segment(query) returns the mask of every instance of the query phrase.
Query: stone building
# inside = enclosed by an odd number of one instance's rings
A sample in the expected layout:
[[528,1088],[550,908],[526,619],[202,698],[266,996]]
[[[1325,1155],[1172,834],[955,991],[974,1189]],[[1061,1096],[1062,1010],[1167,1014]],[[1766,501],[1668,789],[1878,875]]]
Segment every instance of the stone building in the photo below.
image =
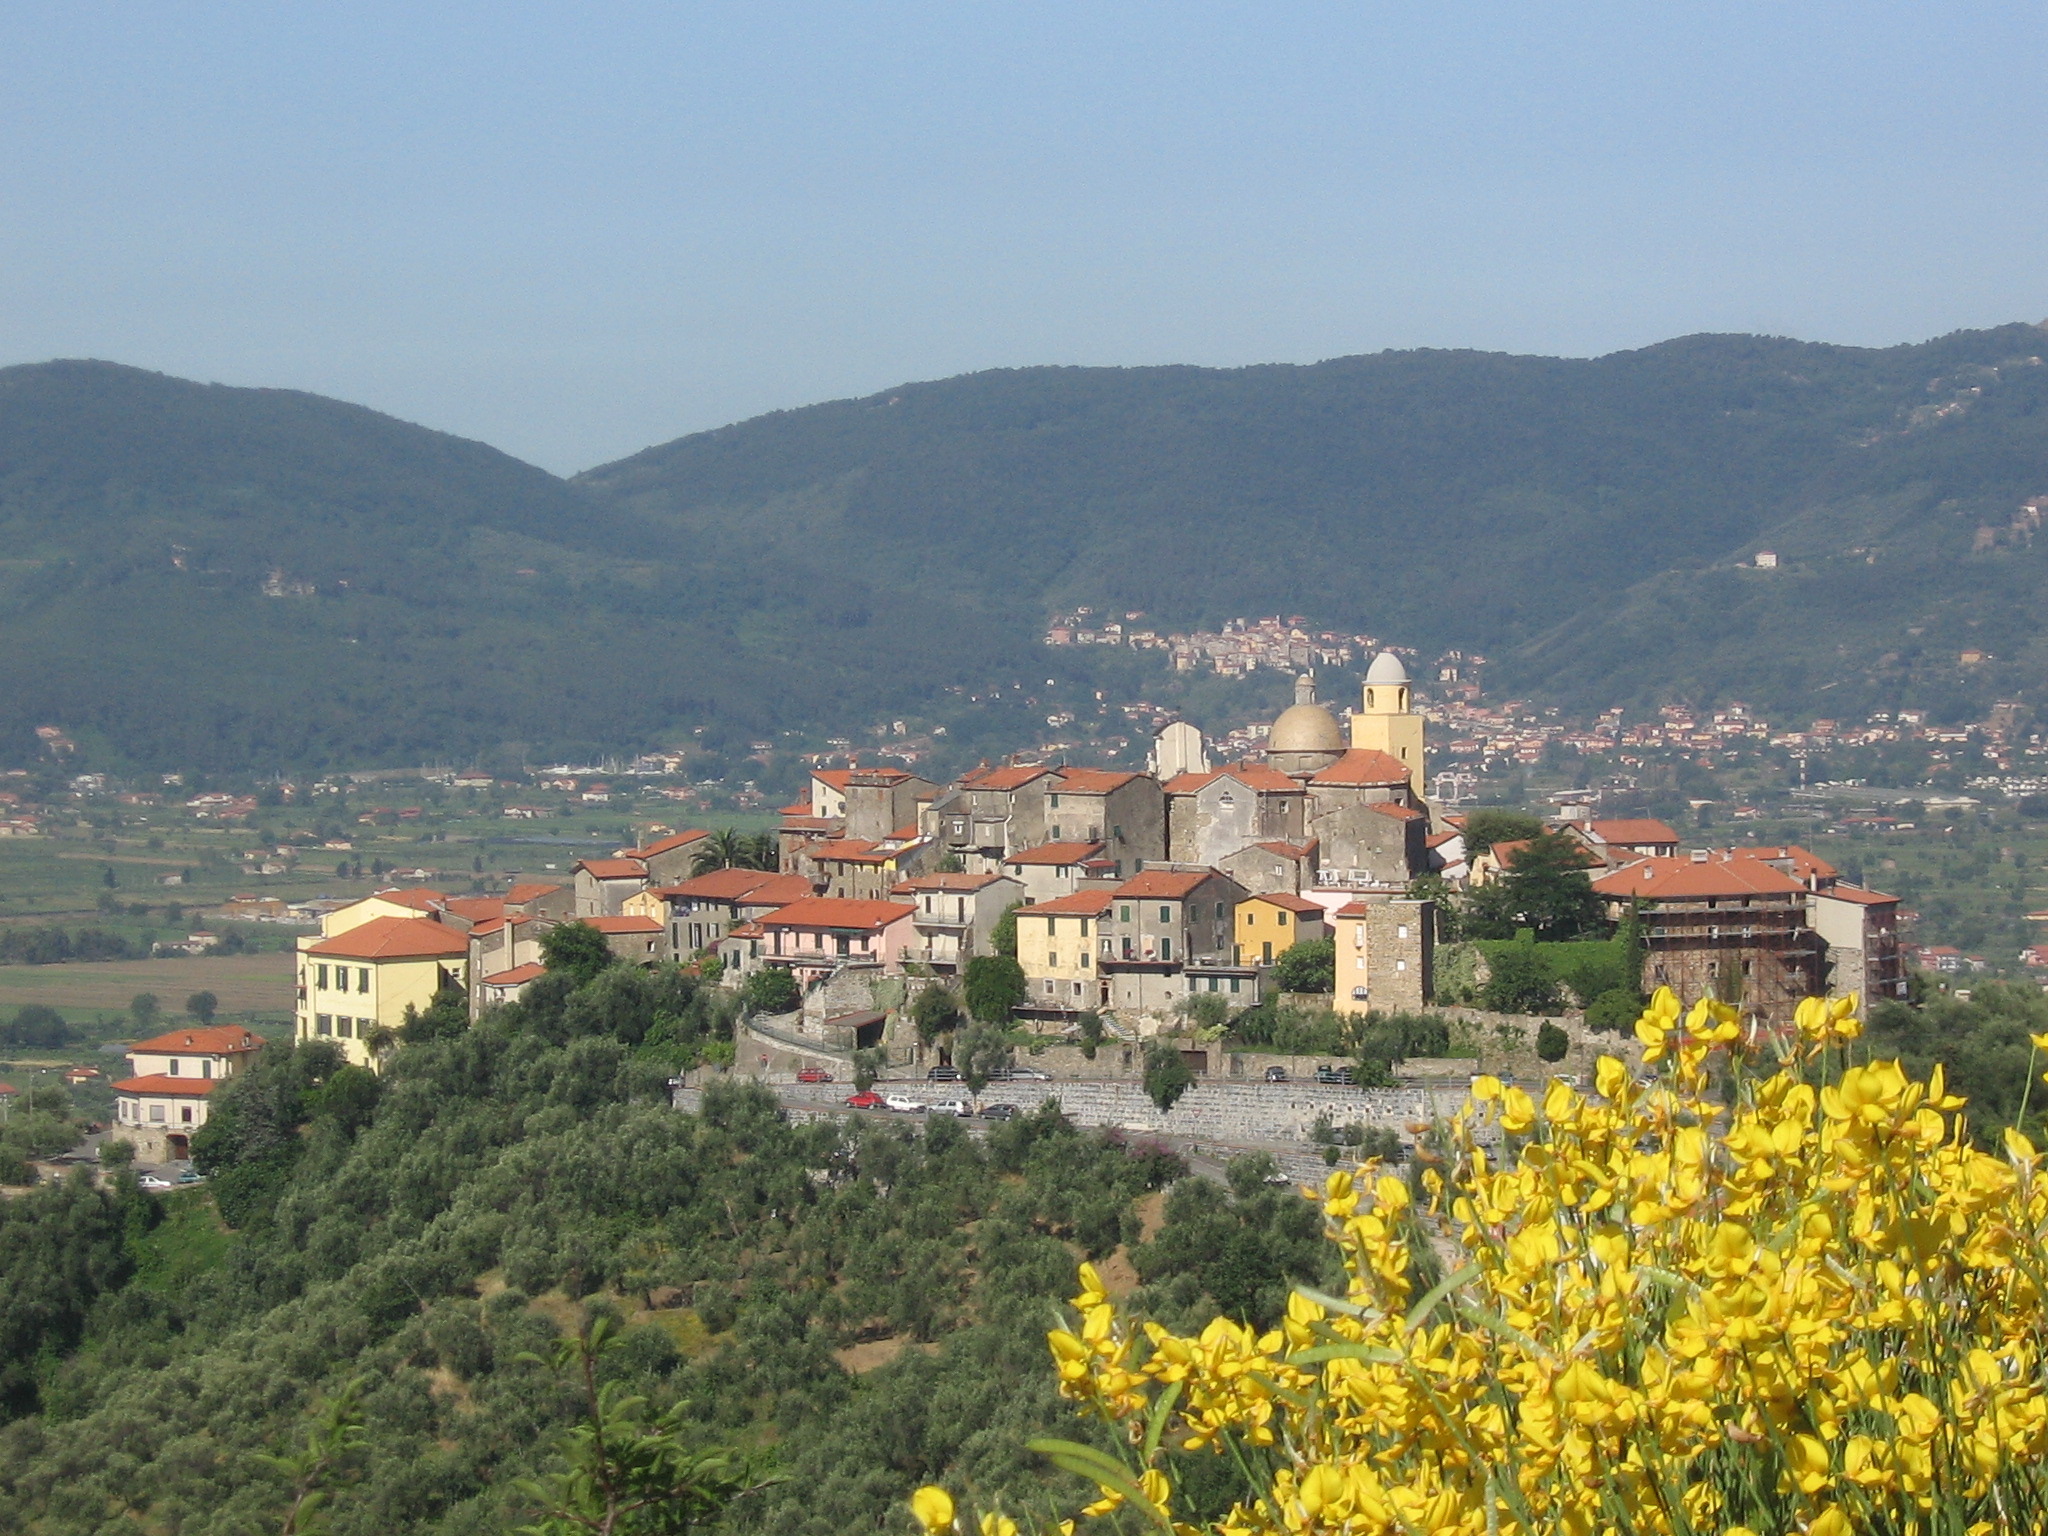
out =
[[1421,1009],[1434,1000],[1434,959],[1435,909],[1433,902],[1390,896],[1369,896],[1340,907],[1331,918],[1335,941],[1334,1008],[1340,1013],[1386,1012]]

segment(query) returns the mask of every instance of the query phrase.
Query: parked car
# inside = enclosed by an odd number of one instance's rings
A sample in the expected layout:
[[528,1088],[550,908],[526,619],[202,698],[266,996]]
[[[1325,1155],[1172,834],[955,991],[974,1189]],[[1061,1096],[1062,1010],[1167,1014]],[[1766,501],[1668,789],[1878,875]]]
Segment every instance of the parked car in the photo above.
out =
[[1266,1068],[1264,1074],[1264,1081],[1271,1083],[1283,1083],[1289,1081],[1289,1073],[1284,1066],[1274,1065]]
[[1009,1070],[1009,1079],[1017,1081],[1052,1081],[1052,1074],[1039,1068],[1026,1065],[1014,1065]]
[[927,1075],[928,1080],[936,1082],[956,1082],[961,1080],[962,1075],[957,1068],[947,1065],[938,1065],[929,1069]]
[[1348,1066],[1337,1066],[1319,1065],[1315,1071],[1315,1081],[1320,1084],[1332,1084],[1351,1085],[1354,1081],[1353,1070]]
[[847,1107],[866,1110],[877,1110],[885,1108],[885,1101],[883,1096],[871,1090],[865,1090],[849,1096],[844,1101]]
[[154,1191],[167,1191],[175,1187],[171,1181],[155,1174],[143,1174],[138,1180],[138,1184],[142,1189]]
[[991,1102],[983,1105],[979,1112],[981,1118],[992,1121],[1006,1121],[1018,1118],[1021,1110],[1014,1104],[1003,1102]]
[[834,1081],[832,1074],[820,1067],[808,1066],[799,1070],[796,1075],[796,1082],[809,1084],[818,1083],[830,1083]]
[[194,1169],[188,1168],[179,1173],[175,1181],[177,1185],[184,1186],[204,1182],[205,1177]]
[[950,1115],[960,1118],[968,1118],[972,1112],[969,1105],[963,1100],[954,1098],[934,1102],[926,1106],[928,1113]]
[[916,1101],[894,1094],[884,1096],[884,1107],[891,1112],[904,1113],[923,1113],[926,1107],[922,1102]]

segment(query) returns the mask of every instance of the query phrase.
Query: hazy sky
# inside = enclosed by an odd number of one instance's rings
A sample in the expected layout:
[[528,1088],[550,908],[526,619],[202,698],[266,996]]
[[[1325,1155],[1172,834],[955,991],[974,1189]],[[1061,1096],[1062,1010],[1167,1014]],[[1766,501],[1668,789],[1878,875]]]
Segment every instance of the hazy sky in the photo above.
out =
[[0,363],[94,355],[202,379],[314,389],[473,437],[562,472],[759,412],[992,365],[1304,361],[1389,347],[1440,346],[1592,354],[1701,330],[1753,330],[1876,345],[2048,314],[2048,6],[2029,3],[1347,3],[903,3],[257,4],[18,0],[0,10]]

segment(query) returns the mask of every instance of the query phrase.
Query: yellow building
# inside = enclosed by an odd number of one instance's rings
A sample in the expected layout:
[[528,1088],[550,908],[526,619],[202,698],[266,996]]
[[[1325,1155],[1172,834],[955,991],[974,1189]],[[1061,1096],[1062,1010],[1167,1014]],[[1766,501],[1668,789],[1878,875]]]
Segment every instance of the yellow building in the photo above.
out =
[[1014,910],[1017,941],[1017,958],[1027,983],[1026,1008],[1079,1011],[1100,1006],[1103,1000],[1102,982],[1096,960],[1101,919],[1113,900],[1110,890],[1097,889],[1078,892]]
[[1381,751],[1401,762],[1409,771],[1411,788],[1418,800],[1425,795],[1424,768],[1424,720],[1413,711],[1409,676],[1398,656],[1384,651],[1370,664],[1363,687],[1362,707],[1350,721],[1352,748]]
[[373,915],[355,922],[367,901],[328,915],[337,931],[317,939],[301,939],[297,959],[297,1038],[334,1040],[353,1064],[375,1066],[375,1056],[368,1042],[380,1027],[396,1029],[403,1024],[407,1006],[423,1011],[444,984],[465,987],[469,946],[466,934],[433,919],[416,915]]
[[1268,965],[1293,944],[1329,937],[1323,906],[1309,899],[1286,893],[1272,893],[1247,897],[1235,905],[1234,957],[1238,965]]

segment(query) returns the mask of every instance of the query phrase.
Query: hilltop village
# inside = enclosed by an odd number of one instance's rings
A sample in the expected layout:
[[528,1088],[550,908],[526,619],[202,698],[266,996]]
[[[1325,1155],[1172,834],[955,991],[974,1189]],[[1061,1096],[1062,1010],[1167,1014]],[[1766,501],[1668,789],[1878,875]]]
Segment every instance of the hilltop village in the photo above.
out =
[[[1303,941],[1334,941],[1337,1013],[1414,1011],[1436,1001],[1437,897],[1512,874],[1518,844],[1501,843],[1468,860],[1461,817],[1433,802],[1424,769],[1426,728],[1401,659],[1384,652],[1369,667],[1346,729],[1304,675],[1257,756],[1218,766],[1199,731],[1179,722],[1158,733],[1147,772],[1037,763],[986,765],[943,785],[898,766],[815,768],[807,797],[782,809],[769,857],[735,858],[716,833],[690,829],[576,863],[560,882],[524,881],[495,896],[398,887],[332,908],[298,945],[296,1023],[300,1038],[333,1039],[356,1060],[371,1059],[371,1041],[454,985],[476,1010],[517,997],[544,973],[542,937],[564,922],[588,923],[628,963],[691,962],[738,987],[763,969],[787,972],[807,999],[791,1031],[838,1049],[894,1043],[903,987],[882,995],[878,980],[956,977],[1010,925],[1026,991],[1016,1015],[1055,1032],[1093,1012],[1128,1040],[1176,1028],[1192,998],[1215,994],[1232,1011],[1261,1003],[1284,952]],[[1681,849],[1679,833],[1656,819],[1604,820],[1567,806],[1554,825],[1575,840],[1611,922],[1639,913],[1646,988],[1667,982],[1691,995],[1739,982],[1747,1004],[1772,1021],[1814,991],[1903,996],[1895,898],[1856,887],[1801,848]]]

